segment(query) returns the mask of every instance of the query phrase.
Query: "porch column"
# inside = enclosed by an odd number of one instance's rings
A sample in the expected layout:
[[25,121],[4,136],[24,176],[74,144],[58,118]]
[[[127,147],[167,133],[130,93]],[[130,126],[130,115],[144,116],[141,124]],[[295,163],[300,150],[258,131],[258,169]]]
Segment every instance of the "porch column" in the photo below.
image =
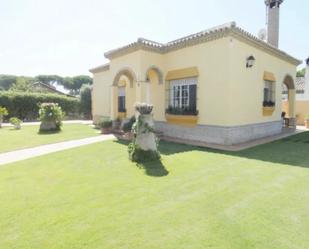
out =
[[116,86],[111,86],[111,119],[114,120],[117,118],[118,111],[117,108],[118,110],[118,105],[117,101],[118,101],[117,95],[118,91],[118,87]]
[[137,81],[136,82],[136,102],[142,102],[146,101],[144,99],[144,88],[143,84],[144,85],[143,81],[139,80]]
[[150,82],[148,81],[144,81],[146,82],[142,82],[143,90],[143,102],[148,103],[146,104],[151,104],[151,99],[150,86]]
[[295,106],[295,100],[296,90],[294,89],[289,89],[288,92],[288,98],[289,110],[290,126],[294,128],[296,127],[296,123]]

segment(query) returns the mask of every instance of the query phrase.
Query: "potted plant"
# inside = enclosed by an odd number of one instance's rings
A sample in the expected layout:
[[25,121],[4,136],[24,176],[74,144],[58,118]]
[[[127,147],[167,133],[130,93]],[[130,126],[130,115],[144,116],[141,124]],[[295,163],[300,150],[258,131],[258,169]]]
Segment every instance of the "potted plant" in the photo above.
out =
[[6,108],[5,107],[1,107],[0,105],[0,129],[2,127],[3,117],[8,115],[8,112]]
[[99,122],[99,126],[101,129],[102,134],[107,134],[111,133],[112,125],[112,120],[108,118],[104,118]]
[[307,114],[304,119],[305,121],[305,126],[308,130],[309,128],[309,114]]
[[61,130],[62,122],[63,119],[65,115],[60,106],[56,103],[43,103],[40,105],[39,114],[39,118],[41,122],[40,127],[40,132],[59,131]]
[[117,117],[115,121],[114,122],[114,128],[115,130],[119,130],[121,126],[121,123],[122,121],[120,117]]
[[11,119],[10,117],[10,121],[9,119],[10,123],[15,127],[13,128],[17,130],[21,129],[21,125],[22,121],[19,119],[15,117],[12,117]]

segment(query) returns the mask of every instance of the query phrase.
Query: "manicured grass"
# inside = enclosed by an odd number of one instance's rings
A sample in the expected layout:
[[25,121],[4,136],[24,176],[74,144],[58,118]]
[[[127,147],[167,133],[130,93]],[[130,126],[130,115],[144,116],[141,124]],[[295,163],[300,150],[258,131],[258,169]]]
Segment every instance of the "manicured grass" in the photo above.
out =
[[244,249],[309,249],[309,132],[279,141],[240,152],[229,153],[170,143],[161,142],[162,161],[139,165],[129,162],[127,158],[127,148],[125,144],[113,141],[99,143],[0,167],[0,248],[12,248],[95,249],[103,248],[164,249],[179,248]]
[[22,126],[22,130],[15,130],[11,127],[4,127],[0,129],[0,140],[1,138],[0,147],[0,153],[10,151],[32,147],[40,145],[53,143],[65,141],[75,139],[79,139],[94,136],[99,134],[99,131],[95,129],[88,125],[78,124],[63,124],[62,131],[54,133],[38,134],[39,126],[36,125],[32,126]]

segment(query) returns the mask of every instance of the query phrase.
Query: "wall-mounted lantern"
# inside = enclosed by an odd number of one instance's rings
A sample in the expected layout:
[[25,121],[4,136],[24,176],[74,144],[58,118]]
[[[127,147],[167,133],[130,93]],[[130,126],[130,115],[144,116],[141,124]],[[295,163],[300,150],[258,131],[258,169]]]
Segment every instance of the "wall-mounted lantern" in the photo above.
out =
[[252,56],[247,57],[246,62],[246,67],[249,68],[253,67],[254,63],[255,63],[255,59],[254,56],[250,55]]

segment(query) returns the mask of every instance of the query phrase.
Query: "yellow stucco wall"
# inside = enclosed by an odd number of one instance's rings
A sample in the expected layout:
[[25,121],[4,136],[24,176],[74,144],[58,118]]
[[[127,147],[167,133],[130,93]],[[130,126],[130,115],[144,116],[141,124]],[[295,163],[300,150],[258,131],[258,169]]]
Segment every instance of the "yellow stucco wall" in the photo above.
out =
[[[295,104],[296,120],[298,125],[304,125],[304,117],[309,114],[309,101],[303,101],[297,100]],[[282,108],[287,114],[288,117],[289,115],[288,106],[288,102],[286,101],[282,101]]]
[[[296,75],[296,66],[286,62],[259,49],[255,48],[240,40],[231,37],[229,41],[229,88],[228,86],[229,97],[228,114],[229,118],[228,125],[240,125],[254,123],[259,123],[280,120],[282,109],[281,105],[282,91],[282,84],[287,73],[293,77]],[[263,98],[264,79],[263,81],[264,70],[273,73],[276,79],[276,103],[275,110],[271,116],[263,116],[262,106]],[[255,65],[251,68],[246,68],[246,58],[251,55],[255,56]]]
[[92,109],[93,117],[95,122],[98,122],[99,118],[103,116],[109,117],[111,114],[110,104],[111,100],[111,80],[109,71],[102,71],[104,72],[95,73],[93,76],[93,81],[92,102]]
[[[94,115],[103,115],[108,114],[115,118],[117,99],[115,94],[111,94],[111,86],[115,77],[120,70],[129,68],[133,72],[136,80],[132,89],[126,83],[126,98],[127,118],[134,114],[133,103],[150,101],[154,106],[154,119],[160,121],[165,121],[165,110],[167,103],[166,91],[168,82],[164,80],[168,71],[197,66],[199,72],[197,94],[198,124],[208,125],[231,126],[259,123],[280,120],[281,112],[281,84],[286,74],[294,75],[297,67],[233,37],[226,37],[220,39],[188,47],[163,54],[141,50],[110,60],[110,71],[94,74],[94,91],[93,111]],[[276,78],[276,107],[272,116],[263,116],[262,108],[264,83],[263,79],[264,71],[272,72]],[[162,72],[163,84],[159,84],[158,76],[155,71],[150,71],[148,75],[150,82],[146,82],[146,72],[151,66],[156,66]],[[255,65],[251,68],[246,68],[246,58],[252,54],[256,60]],[[150,97],[145,91],[150,88]]]
[[226,73],[227,65],[226,55],[228,47],[227,46],[227,38],[223,38],[221,39],[174,51],[166,55],[166,72],[183,68],[193,67],[197,67],[199,71],[197,90],[197,108],[199,112],[198,120],[198,124],[217,125],[223,125],[227,122],[225,113],[227,104],[226,101],[228,94],[225,90],[228,82],[228,76]]

